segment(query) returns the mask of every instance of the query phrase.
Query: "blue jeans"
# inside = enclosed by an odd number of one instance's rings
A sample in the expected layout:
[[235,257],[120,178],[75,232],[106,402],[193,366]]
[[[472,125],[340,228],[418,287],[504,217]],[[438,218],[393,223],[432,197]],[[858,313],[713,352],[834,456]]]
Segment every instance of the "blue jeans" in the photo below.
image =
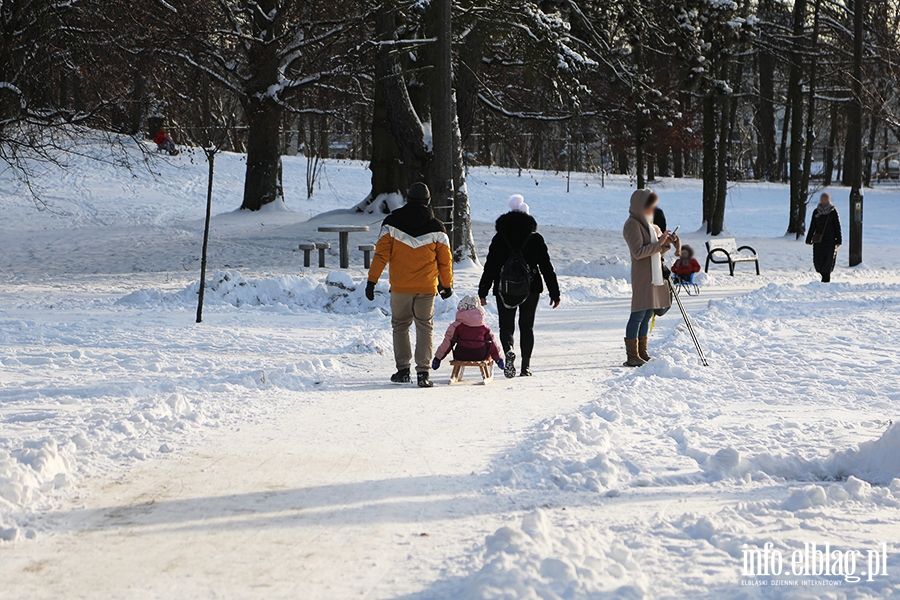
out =
[[632,312],[628,321],[626,328],[626,339],[636,339],[640,337],[647,337],[651,321],[654,313],[653,309],[647,309],[649,310]]

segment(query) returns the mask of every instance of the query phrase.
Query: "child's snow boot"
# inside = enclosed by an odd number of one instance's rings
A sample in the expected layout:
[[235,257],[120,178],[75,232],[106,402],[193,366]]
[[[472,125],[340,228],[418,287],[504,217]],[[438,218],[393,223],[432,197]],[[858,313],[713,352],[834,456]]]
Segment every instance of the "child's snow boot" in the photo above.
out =
[[638,349],[638,339],[626,339],[625,340],[627,359],[623,366],[634,367],[639,367],[647,363],[640,357]]
[[395,374],[391,376],[391,382],[401,384],[411,383],[410,374],[410,370],[408,367],[403,369],[399,369]]
[[417,383],[418,387],[423,388],[429,388],[433,387],[433,382],[430,380],[428,372],[417,372]]
[[648,362],[652,359],[648,352],[648,336],[638,337],[638,355],[643,361]]

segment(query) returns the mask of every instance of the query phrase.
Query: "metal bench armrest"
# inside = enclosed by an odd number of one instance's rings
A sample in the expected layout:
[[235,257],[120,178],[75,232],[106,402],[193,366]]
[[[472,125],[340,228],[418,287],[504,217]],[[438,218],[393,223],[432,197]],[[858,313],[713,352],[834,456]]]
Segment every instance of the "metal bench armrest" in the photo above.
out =
[[726,261],[731,262],[732,258],[731,259],[731,254],[722,248],[713,248],[708,252],[708,257],[712,259],[712,262],[718,262],[714,257],[715,253],[720,253],[724,255]]
[[750,246],[745,245],[738,248],[737,251],[740,252],[744,250],[750,250],[753,254],[754,256],[758,256],[757,252],[754,248]]

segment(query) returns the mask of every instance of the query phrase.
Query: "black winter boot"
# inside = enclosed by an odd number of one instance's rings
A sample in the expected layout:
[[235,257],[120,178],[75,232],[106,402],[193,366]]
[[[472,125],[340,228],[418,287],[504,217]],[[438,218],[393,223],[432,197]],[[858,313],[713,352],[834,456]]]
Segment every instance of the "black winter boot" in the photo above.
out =
[[430,380],[428,372],[417,372],[417,383],[418,387],[423,388],[429,388],[433,387],[433,382]]
[[401,384],[407,384],[411,382],[410,376],[410,372],[409,368],[399,370],[390,378],[391,382]]
[[515,361],[516,357],[515,353],[511,350],[506,353],[505,357],[505,361],[504,376],[507,378],[514,378],[516,375]]

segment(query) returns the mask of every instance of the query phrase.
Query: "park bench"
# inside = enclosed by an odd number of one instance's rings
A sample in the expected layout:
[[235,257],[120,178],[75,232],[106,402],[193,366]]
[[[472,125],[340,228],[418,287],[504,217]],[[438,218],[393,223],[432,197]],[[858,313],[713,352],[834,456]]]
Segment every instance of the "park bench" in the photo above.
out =
[[[759,275],[760,271],[757,252],[750,246],[743,246],[737,247],[735,238],[712,239],[706,242],[707,254],[705,268],[705,272],[708,272],[710,263],[717,264],[728,264],[731,277],[733,276],[735,264],[743,262],[753,262],[756,266],[756,274]],[[753,254],[744,253],[746,250]]]

